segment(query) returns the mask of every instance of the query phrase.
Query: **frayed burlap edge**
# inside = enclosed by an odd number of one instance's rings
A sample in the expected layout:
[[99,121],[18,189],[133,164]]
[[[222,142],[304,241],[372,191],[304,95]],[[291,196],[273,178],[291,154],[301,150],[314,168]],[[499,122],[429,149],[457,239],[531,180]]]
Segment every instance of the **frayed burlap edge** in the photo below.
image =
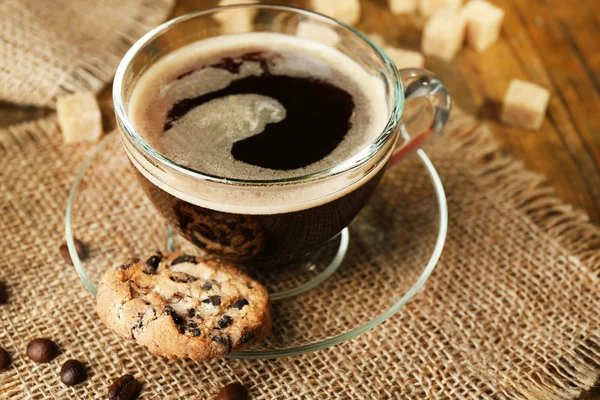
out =
[[111,80],[114,75],[117,65],[108,64],[100,65],[93,60],[101,60],[106,58],[115,54],[125,54],[134,43],[152,27],[166,19],[174,6],[175,0],[146,0],[139,8],[139,12],[133,19],[139,24],[133,24],[126,30],[120,33],[118,39],[114,41],[114,45],[97,54],[93,54],[93,59],[85,56],[81,58],[81,64],[69,74],[69,79],[64,82],[58,87],[58,91],[53,97],[51,106],[54,107],[54,103],[57,97],[81,90],[82,87],[97,93]]
[[[546,178],[541,175],[526,169],[523,163],[511,157],[494,137],[488,125],[474,121],[471,117],[460,115],[444,133],[452,140],[446,141],[452,146],[444,150],[458,153],[475,167],[468,170],[486,190],[486,196],[495,202],[502,201],[506,207],[515,208],[524,213],[541,229],[556,241],[556,245],[565,247],[580,266],[580,273],[588,277],[593,287],[600,287],[600,228],[590,222],[587,214],[568,205],[556,197]],[[575,349],[565,349],[565,353],[561,358],[546,365],[543,371],[537,371],[533,373],[530,380],[514,387],[520,398],[529,400],[556,399],[573,399],[592,387],[600,376],[600,330]]]

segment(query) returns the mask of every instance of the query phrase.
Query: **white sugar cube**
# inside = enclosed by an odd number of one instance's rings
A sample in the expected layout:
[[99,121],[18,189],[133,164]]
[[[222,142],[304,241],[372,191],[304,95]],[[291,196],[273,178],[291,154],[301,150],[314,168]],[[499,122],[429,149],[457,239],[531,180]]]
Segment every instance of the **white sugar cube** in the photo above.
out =
[[484,0],[472,0],[461,10],[467,21],[467,42],[479,52],[482,52],[498,40],[500,32],[501,26],[504,16],[504,10]]
[[451,8],[445,8],[437,11],[434,14],[427,22],[423,31],[421,50],[425,55],[432,56],[448,61],[452,60],[461,48],[464,41],[466,26],[466,19],[460,12]]
[[298,25],[296,33],[297,36],[303,38],[318,42],[333,47],[340,41],[340,37],[336,31],[332,27],[325,25],[309,21],[301,21]]
[[419,5],[419,12],[426,17],[430,17],[437,11],[443,8],[459,9],[462,4],[463,0],[420,0]]
[[395,64],[398,69],[409,68],[422,68],[424,65],[424,57],[421,53],[413,51],[391,47],[387,47],[383,50],[388,54]]
[[516,79],[513,79],[511,82],[503,100],[503,106],[501,114],[501,121],[506,124],[527,129],[536,130],[540,128],[544,119],[550,96],[550,92],[546,89],[536,84]]
[[359,0],[310,0],[310,5],[313,10],[317,12],[338,20],[347,24],[352,25],[359,21],[361,12]]
[[102,127],[101,112],[97,100],[93,93],[89,92],[81,92],[59,97],[57,100],[57,111],[59,124],[63,134],[63,138],[66,143],[77,143],[87,141],[96,141],[102,134]]
[[413,13],[416,12],[418,4],[418,0],[387,0],[392,13],[397,14]]
[[[253,20],[257,13],[256,9],[247,8],[249,9],[231,10],[225,10],[214,15],[214,17],[221,24],[222,30],[226,33],[240,33],[251,32],[253,27]],[[242,4],[258,3],[258,0],[220,0],[218,4],[220,6],[228,6]]]

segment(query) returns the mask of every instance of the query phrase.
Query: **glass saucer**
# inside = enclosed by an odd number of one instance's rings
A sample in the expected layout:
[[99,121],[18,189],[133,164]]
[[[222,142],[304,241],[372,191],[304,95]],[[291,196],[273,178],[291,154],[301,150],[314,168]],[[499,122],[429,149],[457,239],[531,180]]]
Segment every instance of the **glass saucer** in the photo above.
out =
[[[367,206],[346,230],[328,243],[313,262],[288,268],[246,271],[264,284],[271,292],[273,311],[273,332],[267,339],[243,351],[231,354],[230,358],[271,358],[291,356],[327,348],[351,339],[380,324],[402,308],[423,286],[438,262],[445,240],[447,229],[447,206],[444,191],[437,172],[424,152],[420,149],[416,155],[389,169]],[[106,269],[128,257],[148,255],[156,249],[164,251],[175,249],[186,252],[197,251],[191,244],[172,231],[146,198],[136,181],[118,136],[113,134],[104,139],[81,166],[70,192],[65,221],[67,245],[76,270],[89,291],[95,295],[97,285]],[[89,254],[85,260],[80,260],[75,251],[73,236],[85,242]]]

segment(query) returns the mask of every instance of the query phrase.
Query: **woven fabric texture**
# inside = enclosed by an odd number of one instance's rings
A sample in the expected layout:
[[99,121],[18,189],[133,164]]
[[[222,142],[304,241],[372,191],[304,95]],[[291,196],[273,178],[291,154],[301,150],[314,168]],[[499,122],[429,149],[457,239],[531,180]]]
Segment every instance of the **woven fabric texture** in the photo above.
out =
[[0,70],[0,100],[21,104],[53,107],[57,96],[83,90],[98,91],[110,81],[120,60],[128,49],[140,36],[167,18],[175,0],[106,0],[102,1],[70,0],[2,0],[0,4]]
[[[443,136],[427,149],[447,189],[450,216],[449,233],[442,259],[423,290],[410,303],[385,323],[353,340],[324,351],[276,360],[216,360],[208,362],[171,361],[155,357],[132,341],[120,339],[98,321],[92,296],[86,291],[72,267],[65,265],[57,251],[64,234],[64,212],[68,191],[78,168],[93,146],[64,146],[54,117],[0,131],[0,218],[3,229],[3,256],[0,262],[0,278],[9,288],[10,303],[0,307],[0,344],[10,352],[14,361],[9,369],[0,373],[0,399],[103,399],[112,380],[123,373],[132,373],[145,383],[141,399],[207,399],[218,386],[240,379],[250,390],[253,399],[390,399],[411,398],[486,399],[571,399],[594,383],[600,370],[600,327],[598,323],[600,256],[600,229],[587,223],[586,217],[555,199],[540,177],[527,171],[498,147],[487,127],[457,114]],[[34,337],[53,337],[64,352],[50,364],[35,364],[24,356],[26,345]],[[88,366],[89,380],[71,389],[59,382],[60,365],[68,358],[77,358]],[[88,188],[130,194],[135,180],[131,177]],[[389,182],[411,171],[416,159],[409,159],[390,170],[385,179]],[[102,250],[100,219],[97,226],[90,226],[88,239],[97,253]],[[135,211],[136,201],[123,201],[123,207],[111,209],[112,219]],[[128,240],[146,240],[133,225],[117,233]],[[315,309],[327,318],[353,318],[330,309]],[[387,198],[376,193],[374,207]],[[414,213],[403,216],[405,223],[418,216]],[[394,287],[381,296],[395,296]],[[345,304],[336,304],[342,312]]]

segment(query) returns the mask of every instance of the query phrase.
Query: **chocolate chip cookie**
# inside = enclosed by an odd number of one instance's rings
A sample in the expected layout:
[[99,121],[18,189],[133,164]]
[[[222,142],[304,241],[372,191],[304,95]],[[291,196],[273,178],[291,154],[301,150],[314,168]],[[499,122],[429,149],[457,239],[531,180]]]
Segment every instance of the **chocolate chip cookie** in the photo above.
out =
[[267,289],[237,269],[221,262],[183,254],[173,253],[163,256],[159,251],[145,259],[130,259],[106,272],[99,287],[97,297],[97,311],[105,325],[123,337],[132,338],[150,349],[152,353],[170,358],[187,358],[202,360],[225,355],[264,338],[269,334],[271,327],[271,310]]

